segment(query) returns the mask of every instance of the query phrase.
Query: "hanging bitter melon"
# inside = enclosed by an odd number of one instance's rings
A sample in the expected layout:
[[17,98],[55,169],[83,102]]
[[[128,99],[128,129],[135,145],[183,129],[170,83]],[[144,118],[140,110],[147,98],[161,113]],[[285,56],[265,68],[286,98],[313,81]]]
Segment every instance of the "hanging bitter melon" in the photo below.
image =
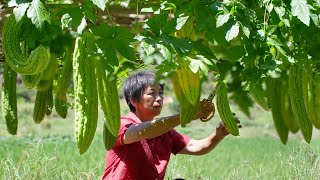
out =
[[17,73],[12,70],[6,62],[5,62],[4,66],[3,81],[1,94],[1,98],[0,99],[2,116],[4,119],[6,124],[7,130],[10,134],[15,135],[17,132],[18,125],[17,108],[16,86],[16,81]]
[[96,130],[98,118],[98,100],[97,85],[95,73],[95,61],[89,55],[86,49],[88,48],[87,45],[91,39],[90,36],[91,36],[89,32],[85,32],[80,36],[76,40],[73,57],[73,70],[74,92],[74,99],[75,121],[75,134],[77,147],[80,154],[85,153],[90,146],[94,137]]
[[229,101],[227,93],[227,89],[226,85],[223,81],[219,81],[217,87],[219,87],[217,90],[216,103],[217,109],[221,119],[225,125],[226,128],[228,132],[235,136],[238,136],[239,134],[239,129],[236,121],[230,108]]
[[305,83],[306,79],[303,79],[303,71],[302,67],[298,67],[296,64],[290,66],[289,79],[289,94],[293,112],[294,117],[298,123],[300,127],[300,129],[304,138],[307,143],[310,143],[312,136],[312,132],[313,128],[307,113],[306,111],[303,94],[303,88],[306,88],[306,86],[302,84]]
[[97,58],[96,61],[96,72],[98,91],[100,106],[103,113],[105,124],[109,131],[117,138],[120,126],[120,103],[117,86],[117,78],[113,74],[109,73],[105,70],[104,64],[101,59]]
[[73,68],[72,65],[72,54],[69,48],[67,48],[65,52],[63,60],[64,60],[63,66],[60,74],[59,75],[57,82],[57,84],[55,96],[55,109],[58,114],[63,118],[66,118],[68,110],[67,91],[68,88],[70,84],[72,77]]
[[13,70],[18,73],[22,75],[33,75],[38,74],[44,71],[47,66],[49,61],[48,54],[48,49],[41,45],[39,46],[30,53],[28,57],[27,57],[21,52],[19,38],[20,40],[21,27],[21,23],[17,22],[13,14],[9,16],[4,24],[2,31],[2,41],[3,51],[6,57],[6,61]]

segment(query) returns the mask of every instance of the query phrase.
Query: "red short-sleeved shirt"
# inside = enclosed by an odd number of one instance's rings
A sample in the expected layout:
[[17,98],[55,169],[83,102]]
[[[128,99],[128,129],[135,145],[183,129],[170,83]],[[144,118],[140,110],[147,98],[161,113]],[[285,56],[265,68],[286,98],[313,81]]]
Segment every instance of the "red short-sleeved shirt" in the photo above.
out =
[[121,124],[118,137],[114,147],[107,152],[106,159],[106,165],[104,173],[101,179],[108,180],[118,180],[123,179],[128,180],[132,179],[133,180],[137,179],[138,180],[149,180],[164,179],[165,173],[171,153],[176,154],[180,151],[187,145],[190,140],[190,138],[184,135],[180,134],[174,130],[172,130],[162,135],[155,138],[144,140],[130,144],[126,145],[125,146],[122,142],[123,137],[128,127],[134,124],[140,123],[140,120],[134,113],[130,112],[128,116],[121,117]]

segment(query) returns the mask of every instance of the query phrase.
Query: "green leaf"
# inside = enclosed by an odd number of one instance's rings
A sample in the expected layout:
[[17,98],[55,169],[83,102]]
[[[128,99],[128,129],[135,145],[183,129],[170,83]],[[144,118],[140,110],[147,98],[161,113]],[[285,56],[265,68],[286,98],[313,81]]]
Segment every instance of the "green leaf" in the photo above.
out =
[[82,34],[83,30],[85,29],[87,25],[86,19],[87,18],[83,17],[81,22],[79,26],[77,28],[77,32],[78,34]]
[[187,59],[191,59],[189,66],[189,67],[193,73],[197,73],[199,69],[200,65],[198,65],[202,63],[198,60],[196,60],[189,58]]
[[273,35],[268,37],[267,38],[267,42],[271,43],[269,44],[275,47],[279,52],[285,56],[287,56],[287,54],[283,48],[281,47],[285,45],[279,40],[277,36]]
[[199,66],[202,71],[206,77],[207,75],[208,77],[208,70],[207,65],[206,67],[204,63],[200,63]]
[[216,25],[217,28],[223,25],[228,21],[230,17],[229,13],[225,13],[227,14],[221,14],[217,16]]
[[270,45],[275,46],[283,46],[282,42],[278,39],[276,35],[272,35],[272,36],[267,37],[267,42],[271,43],[270,44]]
[[151,7],[145,7],[147,8],[142,8],[141,11],[141,13],[153,13],[154,11],[155,10]]
[[8,7],[16,7],[20,5],[21,4],[29,3],[31,1],[27,0],[10,0],[8,3]]
[[189,18],[189,16],[181,16],[177,18],[176,30],[180,30],[185,23],[186,23]]
[[29,7],[30,3],[24,3],[20,4],[16,7],[13,9],[13,13],[15,16],[17,22],[19,22],[25,14],[26,11]]
[[152,55],[155,51],[155,48],[151,45],[145,42],[143,42],[142,45],[143,50],[146,52],[147,56],[148,56]]
[[237,21],[236,23],[231,26],[231,27],[227,32],[225,38],[227,41],[231,41],[233,39],[238,36],[239,32],[239,24]]
[[190,64],[189,66],[192,71],[193,72],[195,73],[199,71],[200,69],[206,76],[208,73],[208,69],[204,63],[200,60],[199,61],[197,56],[195,59],[193,59],[189,57],[186,58],[190,60]]
[[90,0],[94,3],[93,4],[97,5],[100,9],[104,11],[106,6],[104,5],[109,1],[107,0]]
[[[206,31],[208,26],[210,26],[212,23],[213,19],[214,18],[210,16],[210,11],[208,9],[204,9],[201,7],[199,7],[199,8],[195,10],[195,21],[197,22],[196,27],[199,31]],[[209,13],[209,17],[208,15]]]
[[195,55],[196,59],[198,59],[203,63],[207,64],[208,65],[213,65],[213,62],[212,62],[202,55],[196,55],[196,57]]
[[68,28],[70,23],[71,23],[72,19],[72,17],[67,13],[65,14],[61,17],[61,28],[63,29]]
[[150,44],[154,44],[155,45],[160,44],[164,46],[172,53],[178,53],[178,55],[182,56],[186,55],[190,53],[193,47],[193,45],[190,40],[183,38],[177,38],[173,36],[169,36],[164,35],[160,36],[156,36],[158,37],[150,36],[144,39],[144,41]]
[[85,34],[86,38],[87,36],[86,49],[89,55],[92,55],[96,53],[97,51],[97,47],[95,42],[95,38],[93,34],[91,32],[87,31],[83,31],[82,34]]
[[320,8],[320,0],[315,0],[317,6]]
[[123,41],[132,42],[136,41],[134,39],[135,36],[129,29],[121,27],[116,27],[115,30],[115,38],[125,40]]
[[84,15],[83,16],[83,12],[79,7],[75,7],[73,8],[67,8],[65,12],[66,13],[67,13],[71,16],[72,22],[71,20],[72,27],[77,28],[80,24]]
[[199,41],[195,42],[193,42],[194,45],[193,46],[199,56],[205,56],[203,57],[209,61],[211,62],[207,63],[209,65],[214,64],[213,61],[213,60],[217,60],[217,56],[216,58],[212,51],[209,47],[204,45]]
[[[98,36],[103,39],[101,41],[100,39],[98,44],[99,46],[105,54],[105,56],[113,61],[118,63],[115,53],[116,52],[120,53],[123,57],[129,60],[136,60],[136,58],[134,50],[130,43],[130,42],[134,42],[134,36],[128,29],[120,27],[115,26],[111,26],[104,24],[102,24],[102,25],[91,28],[92,33],[97,36]],[[111,55],[110,55],[106,53],[111,52]]]
[[320,26],[320,16],[317,14],[311,14],[310,16],[315,25],[315,26],[319,28]]
[[124,57],[129,60],[135,61],[136,59],[135,53],[133,48],[129,43],[129,42],[122,39],[114,39],[113,42],[114,46],[119,53]]
[[168,46],[173,48],[178,54],[182,56],[183,55],[190,53],[190,50],[191,52],[193,46],[192,45],[190,41],[186,39],[182,38],[176,38],[172,36],[162,36],[160,39],[166,47]]
[[216,11],[220,11],[224,9],[223,3],[216,1],[210,5],[209,8]]
[[172,60],[172,54],[169,49],[165,46],[161,44],[156,44],[156,46],[159,50],[159,51],[164,58],[165,60],[170,61]]
[[282,18],[285,14],[285,8],[281,6],[279,7],[274,7],[275,12],[277,13],[280,19],[282,19]]
[[247,25],[242,24],[241,28],[242,26],[242,30],[245,36],[248,38],[250,37],[250,31],[249,27],[245,26]]
[[113,49],[109,48],[111,49],[104,49],[104,53],[106,57],[110,64],[111,65],[117,66],[119,65],[119,61],[117,55],[116,56],[116,51],[117,50]]
[[105,57],[107,58],[107,62],[112,65],[118,66],[119,64],[119,62],[118,57],[117,57],[115,48],[113,47],[113,43],[112,39],[99,39],[97,42],[97,43],[99,47],[103,52]]
[[231,61],[235,61],[238,60],[244,56],[246,52],[245,51],[244,47],[242,46],[235,46],[231,47],[228,51],[226,58]]
[[176,8],[175,4],[174,3],[170,3],[168,2],[164,4],[166,6],[162,9],[167,11],[170,10],[174,11]]
[[247,92],[240,89],[238,89],[231,95],[230,99],[233,100],[234,103],[238,105],[240,109],[246,116],[250,117],[251,115],[250,111],[250,107],[254,106],[253,105],[253,102],[249,97]]
[[176,32],[177,23],[176,19],[172,19],[170,20],[166,23],[164,27],[162,27],[161,32],[161,34],[165,34],[167,35],[172,34]]
[[88,10],[84,12],[84,14],[87,19],[88,20],[92,22],[92,24],[96,24],[96,20],[97,18],[95,12],[91,10]]
[[167,22],[168,15],[167,13],[163,13],[163,14],[156,15],[155,17],[148,18],[148,20],[146,22],[147,27],[146,28],[151,30],[153,32],[157,34],[162,34],[161,28],[162,29],[164,27]]
[[268,35],[270,35],[275,34],[273,33],[277,30],[278,26],[274,25],[271,25],[267,27],[266,31]]
[[297,17],[298,19],[306,25],[309,26],[310,20],[310,10],[306,0],[292,0],[291,3],[291,7],[292,15]]
[[13,7],[17,6],[17,4],[16,0],[12,0],[8,2],[8,7]]
[[266,10],[270,13],[273,9],[274,5],[270,2],[266,7]]
[[135,37],[134,34],[131,33],[129,29],[121,27],[106,25],[108,24],[100,24],[102,25],[92,27],[91,29],[94,35],[98,36],[102,38],[109,38],[122,39],[122,40],[130,42],[134,42],[135,41],[134,38]]
[[160,79],[164,77],[164,74],[168,74],[168,72],[170,72],[176,69],[176,64],[175,64],[171,61],[164,61],[164,62],[160,64],[157,67],[156,65],[157,73],[156,71],[157,78],[161,78]]
[[48,11],[45,8],[44,4],[39,0],[33,0],[27,12],[27,17],[31,19],[32,22],[36,27],[41,29],[42,28],[45,21],[50,22],[50,15]]
[[288,19],[283,19],[284,24],[288,27],[291,27],[290,22],[290,20]]
[[102,38],[113,38],[115,35],[116,27],[114,26],[110,26],[106,24],[100,24],[102,25],[92,27],[91,30],[93,33],[93,34]]
[[216,63],[218,70],[219,74],[223,77],[227,75],[229,70],[231,70],[233,66],[233,65],[234,64],[229,61],[225,60],[221,60]]

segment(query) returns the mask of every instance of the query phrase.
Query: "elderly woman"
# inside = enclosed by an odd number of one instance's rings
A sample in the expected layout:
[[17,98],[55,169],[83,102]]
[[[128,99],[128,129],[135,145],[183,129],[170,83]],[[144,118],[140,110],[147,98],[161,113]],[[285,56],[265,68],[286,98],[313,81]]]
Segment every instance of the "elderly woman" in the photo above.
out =
[[[163,105],[163,86],[155,81],[155,75],[148,71],[143,71],[129,77],[124,83],[124,93],[126,100],[131,112],[126,116],[121,116],[121,124],[117,140],[113,148],[107,152],[106,161],[106,167],[102,179],[110,179],[114,180],[125,179],[147,180],[164,179],[165,174],[171,153],[175,155],[178,154],[201,155],[205,154],[211,151],[223,138],[229,134],[221,121],[217,126],[215,132],[203,139],[199,140],[195,140],[185,135],[179,133],[173,129],[180,124],[180,114],[178,114],[166,117],[156,118],[161,112]],[[212,106],[208,105],[209,102],[201,102],[197,113],[193,119],[195,120],[203,117],[207,117],[211,114],[213,110]],[[239,123],[237,118],[234,119]],[[242,125],[238,124],[239,128]]]

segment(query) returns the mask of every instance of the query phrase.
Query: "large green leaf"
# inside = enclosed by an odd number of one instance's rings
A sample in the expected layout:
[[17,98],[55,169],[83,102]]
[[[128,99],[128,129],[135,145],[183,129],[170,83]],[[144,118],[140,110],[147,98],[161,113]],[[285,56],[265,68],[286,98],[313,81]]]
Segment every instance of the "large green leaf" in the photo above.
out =
[[229,19],[230,18],[230,14],[228,13],[224,14],[221,14],[217,16],[216,25],[217,28],[225,24]]
[[181,15],[181,16],[177,18],[177,23],[176,28],[177,30],[181,29],[184,24],[186,23],[189,18],[189,16],[185,16]]
[[91,30],[93,34],[101,38],[97,41],[98,45],[104,53],[111,65],[118,65],[119,63],[118,58],[116,52],[120,54],[125,58],[129,60],[135,61],[136,59],[135,53],[133,48],[131,44],[130,43],[135,41],[134,39],[134,35],[127,29],[122,27],[106,25],[107,24],[102,24],[102,25],[91,28]]
[[231,41],[233,39],[238,36],[239,32],[239,30],[240,26],[238,22],[235,22],[230,28],[229,30],[228,28],[225,38],[227,41]]
[[[208,69],[206,65],[204,64],[206,63],[212,63],[205,58],[202,56],[198,55],[193,58],[188,57],[186,58],[190,61],[190,65],[189,66],[193,73],[197,73],[200,69],[207,77],[208,73]],[[209,64],[211,65],[213,64]]]
[[16,7],[13,9],[13,12],[15,16],[17,22],[19,22],[25,14],[25,13],[29,7],[30,5],[30,3],[23,3],[21,4],[20,4]]
[[27,17],[31,19],[32,22],[36,27],[41,29],[42,28],[45,21],[50,22],[50,15],[48,11],[46,9],[43,3],[39,0],[33,0],[31,3],[29,8],[27,12]]
[[154,17],[149,18],[146,22],[147,27],[146,28],[151,30],[153,33],[158,34],[162,34],[161,28],[162,29],[164,27],[167,22],[168,14],[166,13],[162,13],[164,14],[157,15]]
[[310,12],[309,7],[306,0],[292,0],[291,3],[291,7],[292,15],[295,16],[302,22],[308,26],[309,26],[310,20]]

